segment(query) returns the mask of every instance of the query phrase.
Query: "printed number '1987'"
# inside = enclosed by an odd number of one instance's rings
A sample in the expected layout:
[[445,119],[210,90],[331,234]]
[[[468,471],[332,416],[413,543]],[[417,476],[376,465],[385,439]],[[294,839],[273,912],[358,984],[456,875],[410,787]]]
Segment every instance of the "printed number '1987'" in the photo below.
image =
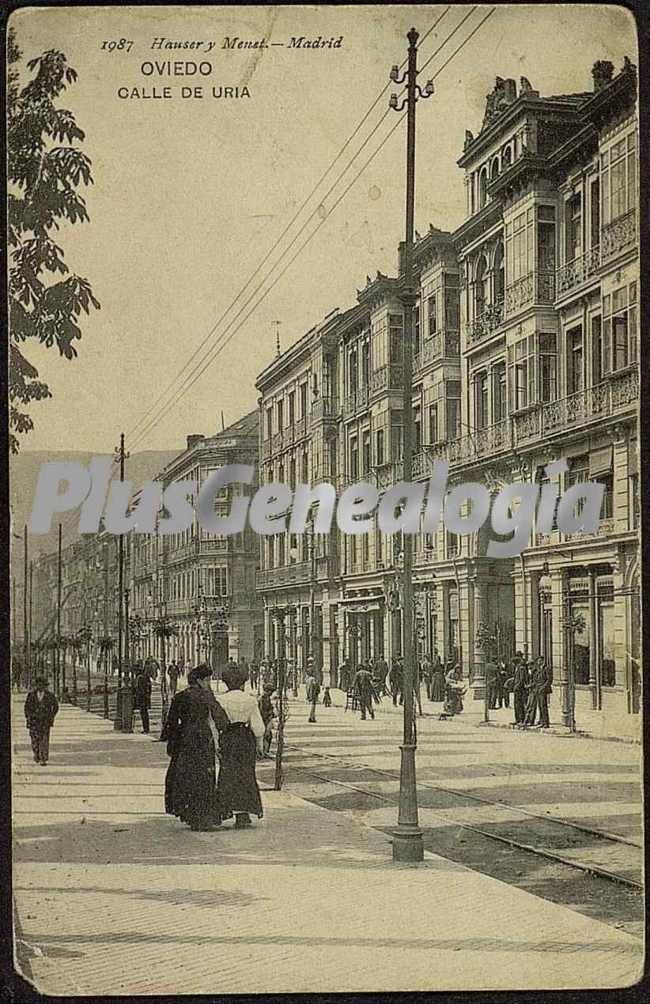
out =
[[101,48],[109,52],[118,51],[130,51],[133,44],[133,40],[127,40],[123,38],[118,40],[104,41],[103,40]]

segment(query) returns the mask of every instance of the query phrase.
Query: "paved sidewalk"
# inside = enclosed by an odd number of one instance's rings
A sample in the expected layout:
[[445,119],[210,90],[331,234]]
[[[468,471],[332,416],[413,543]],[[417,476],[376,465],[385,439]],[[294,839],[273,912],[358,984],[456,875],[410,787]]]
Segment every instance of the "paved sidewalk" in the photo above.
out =
[[[62,707],[53,736],[50,765],[45,769],[32,763],[19,702],[14,702],[14,793],[15,845],[14,890],[20,925],[19,964],[41,992],[64,995],[392,990],[577,988],[625,986],[640,978],[642,943],[623,932],[427,852],[423,867],[393,866],[388,836],[347,816],[320,808],[286,792],[263,791],[266,817],[251,830],[196,834],[164,814],[162,796],[166,759],[163,746],[143,736],[114,733],[111,723],[72,707]],[[270,782],[270,768],[260,770],[262,788]]]

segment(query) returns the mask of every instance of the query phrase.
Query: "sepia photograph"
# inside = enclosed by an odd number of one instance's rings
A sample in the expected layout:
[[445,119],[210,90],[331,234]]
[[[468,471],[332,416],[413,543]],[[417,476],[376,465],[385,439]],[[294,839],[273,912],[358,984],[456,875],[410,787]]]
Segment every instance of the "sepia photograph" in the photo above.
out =
[[645,970],[641,540],[639,50],[645,43],[631,11],[615,4],[492,4],[244,5],[42,5],[15,7],[6,20],[8,467],[6,723],[8,743],[12,972],[2,978],[10,1000],[115,996],[615,990],[635,987]]

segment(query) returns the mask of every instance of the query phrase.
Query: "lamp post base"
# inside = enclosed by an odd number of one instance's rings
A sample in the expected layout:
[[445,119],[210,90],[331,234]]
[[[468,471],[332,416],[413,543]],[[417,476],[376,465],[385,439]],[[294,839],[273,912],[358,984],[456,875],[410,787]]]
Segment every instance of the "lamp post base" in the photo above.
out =
[[399,805],[398,826],[393,832],[393,862],[422,862],[424,858],[423,834],[418,824],[417,799],[415,767],[415,744],[405,744],[400,746],[401,756]]
[[123,689],[121,705],[121,730],[126,733],[133,733],[133,695],[131,690],[128,686]]

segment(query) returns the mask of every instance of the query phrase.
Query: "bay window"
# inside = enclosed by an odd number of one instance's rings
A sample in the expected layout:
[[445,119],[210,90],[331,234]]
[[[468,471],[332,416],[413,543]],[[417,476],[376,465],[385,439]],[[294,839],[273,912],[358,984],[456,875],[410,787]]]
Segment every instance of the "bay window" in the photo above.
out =
[[446,428],[445,432],[447,440],[455,439],[459,437],[460,433],[460,406],[461,388],[460,381],[452,380],[446,382]]
[[515,411],[528,407],[536,401],[535,388],[535,336],[531,335],[518,341],[508,349],[510,365],[511,397]]
[[507,416],[506,383],[506,368],[505,361],[500,361],[493,367],[492,374],[493,417],[494,422],[499,422],[505,420]]
[[579,325],[567,331],[566,336],[567,389],[567,396],[580,392],[583,388],[584,384],[583,377],[583,337],[582,326]]
[[600,156],[601,203],[601,216],[603,226],[614,221],[636,206],[636,156],[636,134],[633,130]]
[[557,358],[556,335],[552,333],[539,333],[539,397],[542,402],[549,402],[555,400],[557,395]]
[[637,284],[635,282],[614,291],[611,295],[603,296],[603,327],[602,346],[603,372],[618,371],[637,361]]

